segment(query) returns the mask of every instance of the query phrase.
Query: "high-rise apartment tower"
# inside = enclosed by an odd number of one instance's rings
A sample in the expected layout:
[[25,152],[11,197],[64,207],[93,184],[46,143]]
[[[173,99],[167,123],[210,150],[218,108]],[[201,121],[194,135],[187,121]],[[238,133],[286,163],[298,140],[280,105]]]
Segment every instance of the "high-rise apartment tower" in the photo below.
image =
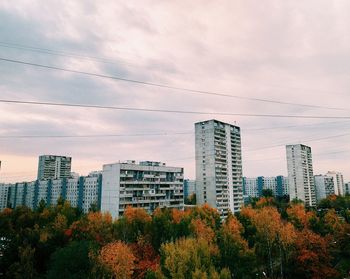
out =
[[316,196],[314,180],[313,171],[312,156],[311,147],[306,146],[301,144],[295,145],[288,145],[286,146],[289,187],[290,200],[297,199],[302,200],[308,206],[316,206]]
[[37,179],[39,180],[52,179],[69,178],[71,175],[71,163],[72,159],[71,157],[51,155],[40,155],[39,158],[38,171],[38,175]]
[[223,217],[227,216],[228,210],[234,213],[240,210],[243,202],[242,168],[241,141],[240,128],[236,126],[225,123],[215,120],[210,120],[201,122],[195,123],[195,143],[196,165],[196,188],[197,204],[202,204],[206,203],[213,207],[218,209],[219,213]]

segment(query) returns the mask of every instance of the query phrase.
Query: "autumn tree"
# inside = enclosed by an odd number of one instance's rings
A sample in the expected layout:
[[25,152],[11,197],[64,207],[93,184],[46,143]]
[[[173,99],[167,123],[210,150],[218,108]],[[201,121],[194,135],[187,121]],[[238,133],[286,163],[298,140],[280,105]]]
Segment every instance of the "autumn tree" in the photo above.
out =
[[254,251],[248,247],[248,243],[242,236],[244,229],[242,225],[235,216],[229,216],[225,221],[222,226],[218,234],[218,243],[220,250],[220,263],[221,267],[228,267],[230,271],[234,278],[251,278],[255,271],[253,267],[255,264],[255,260]]
[[72,224],[69,229],[66,230],[66,235],[71,236],[72,239],[77,240],[89,240],[94,241],[102,245],[112,241],[113,239],[113,221],[112,217],[109,213],[93,212],[89,212],[88,214]]
[[147,274],[151,272],[155,273],[159,270],[160,266],[160,257],[154,249],[148,239],[144,237],[140,237],[135,243],[130,244],[130,247],[135,257],[135,263],[134,261],[135,266],[134,271],[133,278],[138,279],[144,278]]
[[308,229],[304,229],[298,233],[295,244],[296,244],[296,248],[294,252],[293,259],[290,263],[290,275],[294,278],[310,278],[314,279],[337,278],[338,274],[331,264],[331,257],[330,257],[328,244],[326,239]]
[[135,208],[128,206],[125,210],[123,216],[117,220],[116,225],[116,229],[117,237],[126,242],[134,242],[140,237],[149,234],[149,231],[152,218],[143,208]]
[[135,257],[132,252],[128,245],[120,241],[117,241],[103,246],[98,256],[98,263],[109,271],[114,278],[126,279],[131,277],[134,271],[135,266],[134,261],[135,263]]
[[165,276],[170,278],[185,279],[193,278],[193,276],[197,276],[210,273],[210,271],[214,266],[215,259],[218,257],[218,249],[215,245],[208,243],[205,239],[183,238],[174,242],[163,244],[161,248],[162,263],[164,274]]

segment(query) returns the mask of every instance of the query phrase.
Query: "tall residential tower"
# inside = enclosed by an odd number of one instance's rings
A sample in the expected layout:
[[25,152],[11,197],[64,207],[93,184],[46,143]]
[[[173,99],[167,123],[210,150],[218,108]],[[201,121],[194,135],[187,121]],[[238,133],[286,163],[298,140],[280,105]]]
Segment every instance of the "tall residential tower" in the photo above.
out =
[[241,140],[240,131],[239,127],[215,120],[210,120],[201,122],[195,123],[195,143],[196,165],[196,182],[197,204],[202,204],[206,203],[215,208],[217,208],[222,217],[226,217],[229,209],[233,213],[240,210],[243,200],[242,171]]
[[289,187],[290,200],[297,199],[302,200],[308,206],[316,206],[316,194],[314,180],[311,148],[307,146],[300,144],[296,145],[288,145],[286,146]]
[[71,175],[71,163],[72,159],[71,157],[51,155],[40,155],[39,158],[38,171],[38,175],[37,179],[39,180],[54,179],[69,178]]

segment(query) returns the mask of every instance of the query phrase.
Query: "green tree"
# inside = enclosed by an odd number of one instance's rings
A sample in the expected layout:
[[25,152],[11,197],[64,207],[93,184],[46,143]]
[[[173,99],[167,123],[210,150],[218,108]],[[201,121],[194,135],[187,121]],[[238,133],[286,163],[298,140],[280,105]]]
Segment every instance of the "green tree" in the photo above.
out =
[[88,278],[91,271],[92,265],[89,257],[89,253],[92,248],[93,250],[93,244],[88,241],[72,241],[68,246],[61,248],[57,249],[51,256],[48,270],[47,274],[47,278],[52,279],[58,278],[73,279],[84,278]]

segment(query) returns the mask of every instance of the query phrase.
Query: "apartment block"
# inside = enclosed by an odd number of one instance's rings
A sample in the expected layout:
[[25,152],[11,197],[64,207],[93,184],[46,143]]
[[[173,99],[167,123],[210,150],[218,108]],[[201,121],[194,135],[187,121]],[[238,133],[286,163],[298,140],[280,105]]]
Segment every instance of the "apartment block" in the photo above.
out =
[[[100,209],[100,201],[102,182],[102,173],[95,173],[89,175],[76,178],[69,178],[41,180],[37,180],[32,182],[24,182],[8,185],[7,198],[6,207],[14,208],[18,206],[26,206],[33,209],[37,208],[41,201],[44,201],[48,206],[52,205],[56,205],[59,198],[69,201],[72,206],[80,208],[86,214],[93,205]],[[0,199],[5,199],[5,196],[0,195]]]
[[197,204],[208,204],[213,207],[218,209],[221,217],[227,216],[229,210],[234,213],[239,211],[243,203],[242,161],[241,148],[241,138],[240,127],[215,120],[206,121],[195,123],[195,144],[196,166],[196,182]]
[[71,177],[71,163],[72,159],[71,157],[52,155],[40,155],[39,158],[38,169],[38,173],[37,180],[56,179],[67,178]]
[[284,176],[268,177],[260,176],[258,177],[254,177],[250,178],[246,177],[243,178],[243,193],[245,200],[246,200],[252,197],[261,197],[263,190],[267,190],[267,189],[271,190],[274,196],[279,197],[286,195],[289,195],[288,178]]
[[343,196],[344,194],[344,187],[345,189],[344,181],[342,173],[334,171],[329,171],[325,174],[328,176],[333,177],[334,185],[334,193],[335,195],[339,195]]
[[113,217],[117,218],[122,215],[128,206],[139,208],[143,208],[150,213],[159,207],[163,207],[183,209],[184,205],[183,186],[184,175],[183,168],[177,167],[167,167],[164,163],[158,162],[146,161],[138,163],[134,161],[129,161],[122,163],[107,164],[103,166],[103,177],[101,197],[101,211],[106,212],[110,212]]
[[326,175],[316,175],[314,176],[316,191],[316,198],[317,202],[319,202],[323,199],[324,199],[330,195],[334,195],[335,193],[335,188],[334,177]]
[[10,185],[1,183],[0,186],[0,211],[6,208],[8,203],[8,198],[9,186]]
[[308,206],[316,206],[316,192],[314,182],[313,170],[312,155],[311,147],[305,145],[299,144],[295,145],[287,145],[286,147],[287,163],[289,183],[289,188],[290,200],[297,199],[301,200]]
[[350,195],[350,182],[346,183],[344,185],[344,195]]
[[196,194],[196,181],[194,180],[185,179],[184,182],[184,198],[188,198],[190,196],[194,194]]

